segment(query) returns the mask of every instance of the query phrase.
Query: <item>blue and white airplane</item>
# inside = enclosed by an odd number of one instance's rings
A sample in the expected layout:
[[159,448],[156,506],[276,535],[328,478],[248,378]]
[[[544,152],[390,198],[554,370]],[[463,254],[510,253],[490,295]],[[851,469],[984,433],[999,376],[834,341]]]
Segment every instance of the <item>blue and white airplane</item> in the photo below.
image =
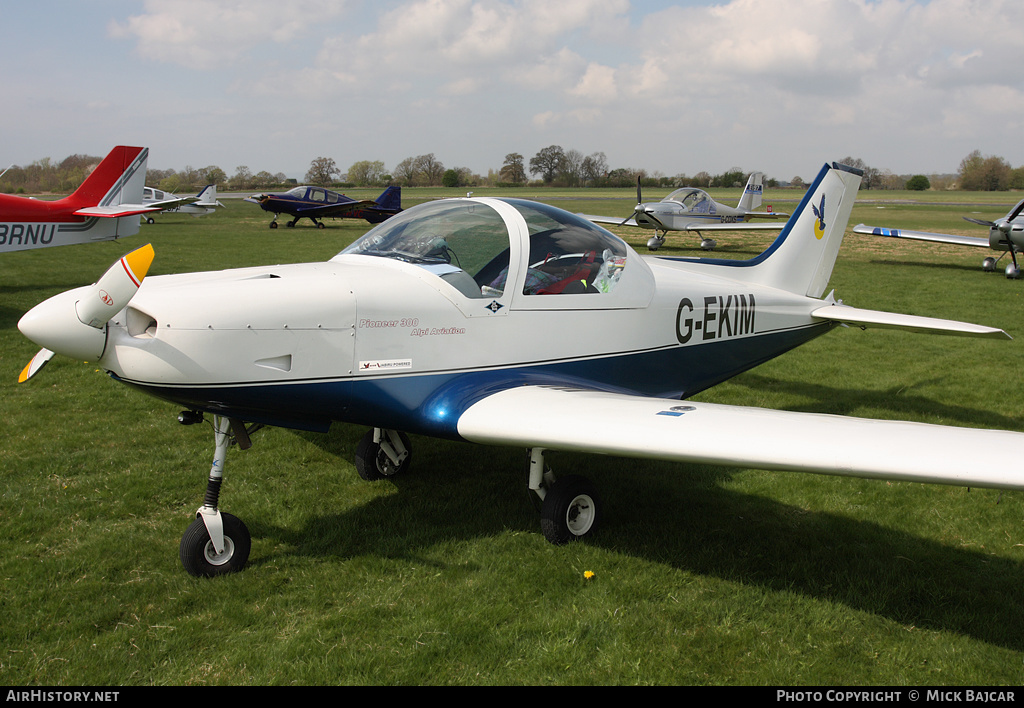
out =
[[559,450],[982,487],[1024,488],[1018,454],[1024,433],[850,418],[685,401],[688,397],[844,324],[1006,339],[1002,329],[849,307],[825,292],[862,176],[857,170],[825,164],[786,228],[763,254],[746,261],[642,257],[618,237],[581,217],[541,203],[517,199],[465,198],[429,201],[391,217],[327,262],[144,277],[155,254],[149,245],[122,258],[95,285],[61,293],[30,310],[18,324],[25,336],[49,350],[98,364],[117,381],[176,404],[183,424],[212,417],[216,444],[204,503],[180,542],[179,555],[187,572],[203,577],[241,570],[248,558],[252,541],[244,522],[218,508],[229,445],[250,446],[250,434],[263,424],[324,432],[335,422],[368,426],[354,459],[359,476],[371,480],[403,473],[410,466],[410,433],[530,450],[529,488],[541,499],[541,527],[548,540],[559,544],[591,534],[604,510],[594,484],[579,476],[555,477],[545,463],[546,450]]
[[1006,253],[1010,253],[1011,263],[1005,267],[1004,274],[1009,279],[1019,279],[1021,274],[1016,254],[1024,250],[1024,219],[1020,216],[1024,208],[1024,200],[1021,200],[1003,217],[994,221],[967,217],[963,217],[966,221],[988,227],[989,231],[988,237],[977,237],[873,226],[858,224],[853,229],[854,233],[949,244],[974,247],[987,248],[1001,253],[999,257],[986,257],[981,264],[985,272],[995,272],[998,262]]
[[766,230],[781,231],[786,221],[752,221],[756,219],[783,219],[789,217],[787,213],[752,211],[761,205],[763,197],[763,173],[755,172],[750,174],[736,208],[719,203],[703,190],[695,187],[681,187],[657,202],[644,202],[639,177],[637,187],[637,203],[632,214],[625,219],[587,214],[579,215],[596,223],[623,226],[630,226],[655,230],[655,235],[648,240],[647,247],[653,252],[662,246],[669,231],[695,232],[702,238],[701,245],[702,250],[712,250],[718,245],[715,240],[703,236],[703,232],[719,231]]
[[[197,217],[212,213],[219,207],[223,207],[222,203],[218,200],[216,184],[209,184],[194,196],[183,197],[152,187],[144,187],[143,194],[143,203],[164,212],[171,212],[184,213]],[[146,222],[152,224],[155,220],[150,216],[146,216]]]
[[256,204],[266,211],[274,213],[274,217],[268,227],[278,229],[277,218],[283,213],[293,217],[285,226],[294,227],[301,218],[308,218],[320,229],[325,228],[322,218],[349,218],[362,219],[372,224],[377,224],[402,211],[401,204],[401,187],[389,185],[376,200],[355,200],[342,194],[316,186],[300,186],[283,193],[272,193],[256,194],[244,200]]

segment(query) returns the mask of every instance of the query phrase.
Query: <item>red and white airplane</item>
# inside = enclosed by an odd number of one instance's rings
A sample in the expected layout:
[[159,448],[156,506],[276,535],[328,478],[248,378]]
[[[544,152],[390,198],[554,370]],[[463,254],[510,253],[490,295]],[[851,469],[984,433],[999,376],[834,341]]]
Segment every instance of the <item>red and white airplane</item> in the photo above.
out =
[[140,226],[139,215],[160,208],[143,204],[142,199],[147,167],[148,148],[117,146],[100,163],[73,194],[61,199],[50,201],[0,194],[0,252],[5,252],[118,239],[138,233]]

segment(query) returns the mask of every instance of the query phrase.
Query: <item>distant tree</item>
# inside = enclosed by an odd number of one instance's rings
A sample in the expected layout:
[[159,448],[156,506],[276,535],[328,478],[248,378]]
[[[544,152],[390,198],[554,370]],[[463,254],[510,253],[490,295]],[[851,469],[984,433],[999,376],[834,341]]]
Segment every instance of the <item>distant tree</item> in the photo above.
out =
[[229,184],[232,189],[248,189],[252,187],[253,175],[247,166],[237,166],[235,175],[230,179]]
[[335,176],[340,176],[340,171],[332,158],[322,157],[317,157],[311,163],[309,170],[306,174],[305,179],[309,183],[322,186],[327,186],[333,182]]
[[585,185],[594,186],[602,180],[608,172],[608,165],[606,157],[603,152],[596,152],[584,158],[581,167],[581,174],[582,180]]
[[415,160],[412,156],[401,161],[396,167],[394,171],[394,176],[396,181],[403,186],[412,186],[416,175]]
[[925,191],[930,189],[931,185],[930,181],[925,175],[915,175],[906,181],[906,189],[916,191]]
[[521,184],[527,182],[527,177],[524,166],[524,157],[518,153],[510,153],[505,156],[503,165],[499,172],[499,176],[502,181],[517,184]]
[[722,174],[714,176],[711,180],[710,187],[718,187],[722,188],[741,187],[745,184],[747,177],[747,173],[740,168],[735,167]]
[[444,172],[442,179],[442,185],[445,187],[458,187],[461,183],[459,170],[454,169],[449,169]]
[[214,184],[219,185],[227,183],[227,175],[221,168],[212,165],[199,170],[203,184]]
[[541,174],[544,182],[550,184],[558,173],[560,169],[564,156],[564,150],[559,146],[553,145],[542,149],[530,160],[529,165],[531,174]]
[[358,161],[349,168],[347,174],[347,181],[359,186],[378,186],[383,184],[386,173],[385,167],[383,161]]
[[429,154],[417,156],[414,161],[414,165],[416,172],[418,181],[428,186],[436,186],[441,184],[445,169],[443,163],[436,159],[434,152]]
[[1011,170],[1009,185],[1010,189],[1024,189],[1024,166]]
[[701,171],[693,176],[692,181],[693,182],[691,186],[702,187],[706,188],[711,186],[712,177],[707,171]]
[[962,160],[959,171],[960,189],[974,191],[1000,191],[1009,189],[1011,174],[1010,166],[1003,158],[995,156],[983,157],[979,150],[975,150]]

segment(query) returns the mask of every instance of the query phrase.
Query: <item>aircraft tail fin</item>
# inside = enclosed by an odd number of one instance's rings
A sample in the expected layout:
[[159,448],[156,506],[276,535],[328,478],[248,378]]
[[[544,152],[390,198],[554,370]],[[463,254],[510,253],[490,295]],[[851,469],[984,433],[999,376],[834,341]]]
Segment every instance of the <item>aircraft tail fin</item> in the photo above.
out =
[[384,191],[377,199],[376,201],[379,208],[387,210],[401,211],[401,187],[397,186],[389,186]]
[[747,211],[755,209],[761,205],[763,192],[763,173],[759,172],[755,172],[750,174],[738,205],[739,209]]
[[197,194],[198,201],[194,203],[195,205],[212,207],[217,206],[223,206],[218,202],[217,195],[217,188],[216,184],[209,184]]
[[771,246],[757,257],[748,261],[716,261],[720,264],[736,266],[739,278],[814,298],[821,297],[831,275],[844,235],[861,180],[863,172],[847,166],[835,163],[824,165],[792,216]]
[[116,146],[89,175],[77,190],[67,198],[70,203],[80,208],[93,207],[108,207],[123,204],[141,204],[148,160],[148,148],[123,146]]

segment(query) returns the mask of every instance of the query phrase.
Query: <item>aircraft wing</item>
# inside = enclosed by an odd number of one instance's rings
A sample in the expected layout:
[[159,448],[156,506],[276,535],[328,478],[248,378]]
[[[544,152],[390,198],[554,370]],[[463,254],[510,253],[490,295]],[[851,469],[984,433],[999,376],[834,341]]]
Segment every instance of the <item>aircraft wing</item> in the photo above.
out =
[[[775,223],[747,222],[736,222],[732,223],[712,222],[701,220],[688,223],[670,230],[675,231],[699,232],[710,231],[781,230],[787,222],[783,220]],[[638,225],[634,218],[625,219],[614,217],[578,213],[577,215],[595,223],[637,227]]]
[[155,211],[160,211],[161,209],[151,205],[135,204],[122,204],[120,205],[100,206],[86,207],[76,210],[73,215],[108,218],[113,218],[137,215]]
[[988,238],[974,237],[890,228],[859,224],[852,229],[853,233],[908,239],[968,246],[990,248],[990,242]]
[[199,201],[199,197],[193,196],[188,197],[178,197],[174,199],[170,199],[148,203],[148,206],[161,210],[173,209],[182,206],[195,203]]
[[798,471],[858,477],[896,479],[977,487],[1024,488],[1024,472],[1019,469],[1019,450],[1024,440],[1024,433],[879,420],[653,398],[563,387],[525,386],[497,392],[470,406],[459,419],[458,431],[466,440],[486,444],[573,451],[749,468]]
[[700,232],[707,231],[732,231],[755,230],[772,230],[779,231],[785,227],[787,221],[780,221],[775,223],[753,222],[740,222],[728,223],[714,222],[710,223],[704,222],[693,222],[685,224],[680,230]]
[[634,218],[629,218],[624,220],[620,217],[612,217],[600,215],[593,215],[577,213],[577,215],[595,223],[628,226],[634,227],[638,226]]

